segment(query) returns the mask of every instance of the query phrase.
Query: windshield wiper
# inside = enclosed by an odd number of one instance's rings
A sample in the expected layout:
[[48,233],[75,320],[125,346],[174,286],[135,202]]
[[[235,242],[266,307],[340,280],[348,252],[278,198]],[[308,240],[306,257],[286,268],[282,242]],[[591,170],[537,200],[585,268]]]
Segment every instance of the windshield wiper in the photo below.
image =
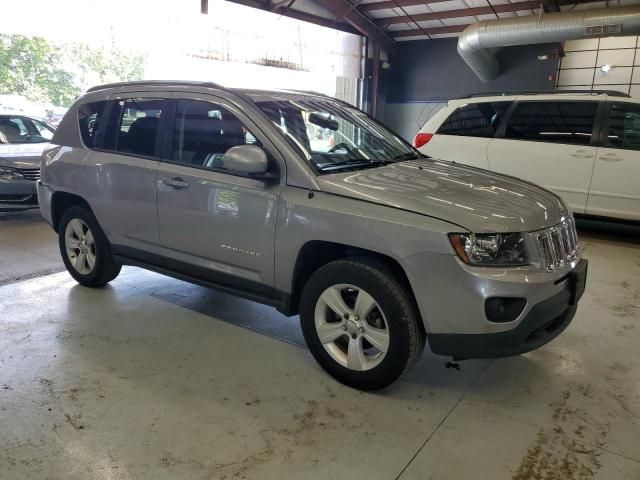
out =
[[392,160],[397,161],[412,160],[420,158],[425,158],[425,156],[417,152],[405,152],[405,153],[397,155],[393,157],[392,156]]
[[369,167],[383,165],[389,163],[388,161],[380,160],[351,159],[353,160],[348,160],[331,163],[327,163],[316,166],[321,171],[328,171],[336,169],[346,168],[365,167]]

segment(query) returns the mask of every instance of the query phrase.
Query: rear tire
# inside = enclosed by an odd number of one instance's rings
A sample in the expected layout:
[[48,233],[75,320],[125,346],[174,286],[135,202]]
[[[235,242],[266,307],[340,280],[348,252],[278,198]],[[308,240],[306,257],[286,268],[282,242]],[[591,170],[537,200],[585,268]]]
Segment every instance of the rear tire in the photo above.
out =
[[334,261],[321,267],[309,278],[301,294],[300,317],[303,334],[311,353],[326,372],[345,385],[362,390],[374,390],[383,388],[394,382],[417,362],[424,348],[425,335],[413,302],[408,292],[383,263],[367,258],[357,258]]
[[122,266],[115,262],[107,239],[93,214],[87,208],[79,206],[72,206],[65,211],[61,219],[58,230],[60,251],[66,268],[73,278],[82,285],[89,287],[101,287],[117,277]]

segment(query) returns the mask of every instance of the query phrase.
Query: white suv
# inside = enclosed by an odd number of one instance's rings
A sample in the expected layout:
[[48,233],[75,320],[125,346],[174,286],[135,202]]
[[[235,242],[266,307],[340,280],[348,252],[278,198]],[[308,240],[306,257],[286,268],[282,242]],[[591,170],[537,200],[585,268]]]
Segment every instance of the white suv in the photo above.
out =
[[625,94],[608,91],[472,96],[453,100],[426,123],[414,140],[414,146],[427,155],[508,174],[534,182],[554,191],[561,196],[575,213],[634,220],[640,220],[640,100],[631,99]]

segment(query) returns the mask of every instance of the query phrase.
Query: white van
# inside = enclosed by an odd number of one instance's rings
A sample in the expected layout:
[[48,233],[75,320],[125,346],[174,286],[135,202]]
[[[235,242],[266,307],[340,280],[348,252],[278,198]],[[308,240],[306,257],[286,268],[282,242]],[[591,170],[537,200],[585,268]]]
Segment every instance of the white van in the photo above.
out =
[[426,123],[414,139],[414,146],[427,155],[512,175],[541,185],[559,194],[575,213],[640,221],[640,101],[618,92],[606,91],[472,96],[453,100]]

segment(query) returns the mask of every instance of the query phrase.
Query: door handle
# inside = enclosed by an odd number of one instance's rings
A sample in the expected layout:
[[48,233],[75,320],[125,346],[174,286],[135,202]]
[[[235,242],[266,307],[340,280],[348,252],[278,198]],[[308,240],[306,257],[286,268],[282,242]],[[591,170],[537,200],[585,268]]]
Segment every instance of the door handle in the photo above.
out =
[[570,155],[576,158],[593,158],[593,156],[592,154],[576,152],[577,153],[573,153]]
[[622,160],[622,158],[614,154],[608,154],[599,157],[600,160],[610,162],[617,162]]
[[164,178],[160,181],[164,184],[172,188],[177,190],[184,189],[189,187],[189,183],[188,183],[184,181],[179,177],[176,177],[172,178]]

